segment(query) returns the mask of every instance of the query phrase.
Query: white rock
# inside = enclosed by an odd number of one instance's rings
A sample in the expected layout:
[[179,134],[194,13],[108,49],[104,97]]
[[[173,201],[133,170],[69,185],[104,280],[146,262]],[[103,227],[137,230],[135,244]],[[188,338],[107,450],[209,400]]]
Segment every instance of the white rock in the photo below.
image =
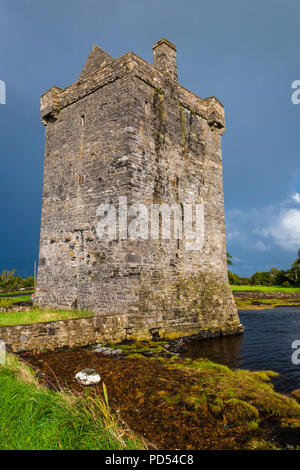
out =
[[93,352],[100,353],[101,353],[108,356],[115,356],[120,355],[124,352],[120,349],[114,349],[106,347],[102,347],[97,345],[93,348]]
[[93,352],[105,353],[106,351],[110,351],[110,348],[99,346],[95,346],[97,347],[93,348]]
[[85,386],[99,383],[101,379],[100,375],[93,369],[89,368],[86,368],[77,373],[75,376],[76,381],[80,384]]
[[123,354],[123,350],[119,349],[112,350],[115,352],[113,353],[119,355]]
[[124,352],[120,349],[111,349],[109,348],[105,351],[103,351],[104,354],[108,356],[116,356],[121,354]]

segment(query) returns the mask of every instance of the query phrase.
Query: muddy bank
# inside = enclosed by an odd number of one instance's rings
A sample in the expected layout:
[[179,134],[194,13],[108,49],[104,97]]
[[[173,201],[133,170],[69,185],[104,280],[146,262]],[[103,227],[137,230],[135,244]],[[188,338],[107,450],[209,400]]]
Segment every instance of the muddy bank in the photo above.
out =
[[261,291],[233,291],[233,294],[234,298],[241,298],[246,299],[244,298],[259,299],[269,299],[267,298],[276,299],[288,299],[292,300],[297,299],[300,303],[300,292],[275,292],[265,291],[267,292]]
[[[226,368],[202,360],[200,370],[189,368],[181,368],[185,360],[174,356],[173,359],[144,357],[140,354],[115,357],[108,357],[85,348],[81,349],[19,354],[22,358],[42,371],[49,379],[44,379],[48,385],[58,385],[80,393],[85,393],[85,388],[77,383],[74,378],[75,374],[86,367],[95,369],[101,376],[101,384],[89,387],[89,393],[102,395],[102,382],[105,382],[112,408],[132,429],[152,443],[159,449],[211,449],[278,448],[283,444],[282,439],[275,430],[278,425],[281,433],[281,427],[274,418],[263,413],[257,423],[258,410],[249,404],[232,398],[232,385],[236,386],[236,373]],[[221,384],[227,374],[232,381],[230,390]],[[174,368],[173,360],[180,361]],[[295,413],[300,415],[300,406]],[[255,385],[251,383],[250,390]]]
[[236,305],[238,309],[259,309],[272,308],[282,306],[300,306],[300,292],[273,292],[251,291],[234,291],[233,294]]
[[[97,370],[106,386],[111,404],[115,412],[119,412],[126,423],[134,430],[161,449],[175,449],[224,448],[232,448],[232,435],[206,413],[196,413],[192,410],[183,410],[177,405],[171,403],[171,397],[178,394],[192,389],[195,381],[179,370],[171,371],[164,367],[158,362],[142,358],[111,358],[82,349],[75,351],[47,352],[39,355],[21,354],[24,359],[38,368],[50,378],[53,384],[59,384],[74,391],[83,392],[85,388],[78,384],[74,379],[75,374],[83,368],[88,367]],[[102,395],[102,384],[88,388],[94,393]]]

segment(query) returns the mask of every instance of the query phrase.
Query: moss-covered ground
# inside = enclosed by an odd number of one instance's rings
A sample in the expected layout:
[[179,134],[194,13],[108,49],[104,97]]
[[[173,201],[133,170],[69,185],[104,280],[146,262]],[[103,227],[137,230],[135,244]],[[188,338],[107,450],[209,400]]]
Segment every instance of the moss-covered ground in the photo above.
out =
[[[66,320],[77,318],[90,317],[94,315],[93,313],[85,310],[73,310],[53,309],[49,309],[31,308],[30,310],[24,311],[16,311],[12,310],[7,312],[0,312],[0,326],[18,325],[53,321]],[[0,305],[1,307],[1,300]]]
[[[74,381],[74,374],[84,367],[91,367],[97,370],[105,383],[113,407],[133,430],[161,449],[281,449],[288,445],[300,449],[300,405],[297,401],[299,396],[288,396],[275,392],[271,379],[278,375],[270,371],[232,370],[225,366],[213,363],[206,359],[193,360],[176,356],[163,358],[160,354],[165,352],[164,343],[142,342],[114,346],[125,351],[119,358],[106,356],[87,348],[68,350],[22,354],[23,358],[41,369],[54,383],[58,382],[66,388],[83,393],[82,387]],[[101,386],[95,386],[90,390],[94,397],[101,396]]]
[[249,298],[245,299],[235,297],[235,304],[238,309],[251,310],[270,309],[271,308],[283,306],[300,306],[300,294],[298,299],[280,299],[276,298],[258,299]]
[[299,292],[299,296],[300,294],[300,287],[291,287],[273,286],[269,286],[253,285],[255,286],[247,285],[243,285],[239,286],[231,285],[231,289],[234,293],[236,291],[249,292],[253,291],[266,292],[282,292],[289,293]]

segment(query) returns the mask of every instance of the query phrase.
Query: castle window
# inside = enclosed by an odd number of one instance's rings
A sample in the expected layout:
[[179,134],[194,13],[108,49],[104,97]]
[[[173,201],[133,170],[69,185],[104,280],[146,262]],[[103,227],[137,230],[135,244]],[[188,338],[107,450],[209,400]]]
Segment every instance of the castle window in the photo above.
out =
[[84,126],[85,120],[85,116],[83,113],[81,116],[81,125]]
[[145,101],[145,112],[146,116],[148,116],[151,110],[150,103],[147,101]]

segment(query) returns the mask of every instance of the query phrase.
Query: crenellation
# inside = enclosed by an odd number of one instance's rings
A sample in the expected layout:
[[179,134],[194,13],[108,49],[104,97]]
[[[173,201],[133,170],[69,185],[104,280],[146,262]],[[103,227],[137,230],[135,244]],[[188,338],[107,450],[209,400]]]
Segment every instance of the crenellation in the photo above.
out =
[[54,86],[41,96],[41,101],[40,105],[41,111],[41,120],[44,125],[48,125],[46,123],[55,121],[58,117],[60,110],[60,95],[61,89],[55,86]]
[[[120,79],[124,76],[132,73],[141,80],[148,84],[155,90],[159,90],[160,93],[171,93],[174,100],[175,96],[181,104],[191,111],[206,119],[211,123],[215,122],[223,129],[225,128],[224,117],[224,109],[222,104],[214,97],[203,99],[178,84],[170,87],[168,81],[165,92],[164,88],[166,85],[165,76],[161,71],[153,69],[152,66],[131,52],[123,56],[104,66],[95,71],[62,90],[57,87],[53,87],[41,97],[41,105],[42,119],[49,106],[59,110],[71,105],[77,101],[116,80]],[[51,93],[46,102],[45,98],[48,93]]]

